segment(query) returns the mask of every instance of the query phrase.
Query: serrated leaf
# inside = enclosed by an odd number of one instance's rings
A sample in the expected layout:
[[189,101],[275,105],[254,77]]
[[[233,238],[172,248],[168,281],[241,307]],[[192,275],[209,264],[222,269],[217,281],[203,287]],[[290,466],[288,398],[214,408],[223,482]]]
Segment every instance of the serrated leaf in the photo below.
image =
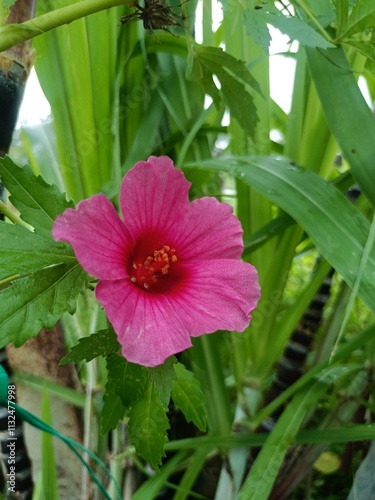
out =
[[306,23],[300,19],[289,17],[282,15],[277,15],[273,13],[266,12],[262,9],[258,11],[263,18],[265,23],[269,23],[283,33],[290,37],[291,40],[297,40],[302,46],[307,47],[330,48],[335,47],[319,33],[316,31]]
[[203,60],[208,64],[212,63],[224,69],[238,82],[251,88],[262,96],[261,89],[256,79],[251,74],[246,66],[245,62],[237,59],[221,49],[217,47],[197,46],[196,51],[200,59]]
[[268,54],[268,49],[270,44],[271,38],[267,25],[262,16],[258,15],[258,9],[245,9],[243,15],[243,21],[246,28],[246,34],[251,36],[256,43],[262,47],[266,54]]
[[123,419],[126,413],[126,409],[123,404],[120,397],[116,393],[113,386],[112,381],[108,380],[105,388],[105,392],[103,398],[103,405],[101,413],[101,418],[100,431],[101,435],[105,435],[111,430],[116,428],[119,421]]
[[212,97],[214,103],[216,107],[219,107],[222,100],[220,94],[219,89],[217,88],[213,79],[213,74],[199,59],[196,52],[189,55],[187,75],[188,79],[195,82],[202,87],[205,92]]
[[159,393],[161,401],[163,405],[168,406],[170,399],[170,395],[173,388],[173,380],[176,379],[176,374],[174,369],[174,365],[177,361],[175,357],[171,356],[161,365],[154,367],[149,369],[149,376],[150,380],[154,382],[154,389]]
[[60,361],[60,365],[64,365],[72,362],[75,363],[79,362],[85,359],[88,362],[99,356],[106,356],[116,351],[120,348],[120,344],[118,343],[116,333],[110,328],[101,330],[96,333],[92,334],[87,337],[80,338],[78,344],[72,347],[71,351]]
[[10,200],[13,205],[19,210],[22,219],[34,227],[36,232],[45,236],[51,237],[51,228],[56,217],[63,212],[66,208],[75,206],[72,202],[67,202],[65,196],[54,186],[49,186],[40,176],[36,177],[30,166],[26,165],[22,168],[17,165],[7,156],[4,158],[0,158],[0,177],[7,190],[11,193]]
[[76,260],[72,263],[49,267],[39,271],[34,274],[15,281],[13,285],[3,289],[0,293],[0,348],[13,341],[15,346],[19,346],[31,337],[36,336],[43,327],[52,328],[66,311],[74,313],[77,295],[82,291],[87,275]]
[[373,29],[375,22],[375,2],[372,0],[357,0],[354,4],[351,13],[348,18],[346,23],[338,34],[338,38],[340,39],[351,36],[357,33],[365,31],[368,29]]
[[49,266],[65,263],[75,263],[76,259],[70,245],[52,240],[52,236],[48,238],[39,234],[31,232],[19,225],[8,224],[0,221],[0,280],[10,276],[29,274]]
[[165,454],[164,450],[168,440],[167,434],[167,430],[170,426],[166,413],[166,407],[161,404],[159,393],[154,390],[154,385],[151,381],[143,398],[134,403],[129,414],[128,430],[132,444],[135,446],[136,450],[153,468],[157,468],[162,462],[162,458]]
[[125,407],[127,408],[135,401],[139,398],[142,397],[147,387],[148,381],[147,369],[142,366],[128,362],[123,356],[116,354],[111,354],[107,361],[108,379],[111,380],[115,393],[120,397]]
[[205,431],[206,427],[206,413],[205,406],[206,402],[205,397],[201,389],[198,381],[195,377],[193,373],[186,369],[184,365],[180,363],[175,363],[174,368],[177,378],[173,382],[173,390],[171,395],[174,402],[184,414],[187,422],[193,422],[201,431]]
[[335,47],[331,43],[326,40],[323,36],[302,20],[290,16],[286,16],[271,4],[269,4],[260,9],[247,9],[244,11],[243,20],[246,27],[246,34],[252,36],[256,43],[260,44],[267,53],[270,41],[270,36],[268,31],[267,24],[270,24],[286,35],[292,40],[297,40],[303,46],[324,48]]
[[203,87],[204,91],[212,97],[215,104],[218,107],[221,101],[221,96],[219,91],[215,84],[213,76],[215,75],[219,81],[221,86],[221,92],[225,101],[229,108],[232,115],[250,136],[253,136],[258,119],[256,110],[250,90],[250,88],[261,94],[261,90],[258,84],[249,71],[244,62],[236,59],[232,56],[221,49],[216,47],[206,47],[198,46],[190,57],[189,68],[187,76],[190,80],[194,81]]

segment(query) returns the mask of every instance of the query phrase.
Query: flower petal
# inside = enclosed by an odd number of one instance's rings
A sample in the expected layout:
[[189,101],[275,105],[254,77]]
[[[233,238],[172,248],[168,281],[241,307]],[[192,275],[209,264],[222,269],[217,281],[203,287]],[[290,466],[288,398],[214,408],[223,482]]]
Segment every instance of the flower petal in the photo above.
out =
[[214,259],[220,259],[227,258],[240,259],[243,251],[243,245],[242,236],[243,232],[239,219],[233,215],[233,210],[231,206],[224,203],[220,203],[216,198],[208,197],[197,199],[190,203],[185,213],[185,217],[175,225],[170,239],[176,248],[179,258],[186,260],[194,259],[198,261]]
[[128,361],[146,366],[157,366],[170,356],[191,347],[190,335],[197,336],[223,329],[242,331],[248,326],[251,318],[250,312],[255,308],[260,295],[257,273],[254,267],[244,262],[226,259],[209,261],[209,266],[190,265],[185,284],[176,293],[154,294],[141,290],[127,280],[107,281],[100,281],[96,288],[96,297],[103,306],[122,346],[122,353]]
[[173,298],[176,309],[191,336],[199,336],[205,333],[211,333],[217,330],[231,330],[242,332],[248,327],[251,319],[251,311],[254,310],[260,297],[260,290],[257,272],[253,266],[244,262],[231,259],[217,259],[204,262],[204,266],[197,262],[193,262],[188,266],[186,281]]
[[125,256],[131,240],[124,225],[110,201],[104,195],[100,194],[80,202],[75,209],[68,209],[55,220],[52,231],[55,240],[68,242],[72,245],[78,261],[87,272],[98,278],[109,279],[120,279],[128,276],[125,263]]
[[192,346],[189,334],[181,318],[180,313],[169,300],[167,295],[159,294],[152,294],[142,291],[127,280],[119,280],[117,281],[100,281],[96,288],[96,297],[103,306],[122,346],[122,354],[128,361],[150,367],[162,364],[166,358]]
[[122,183],[120,195],[120,205],[126,226],[134,237],[148,230],[158,229],[164,231],[174,226],[188,205],[188,193],[190,185],[181,171],[173,167],[172,159],[165,157],[150,157],[147,162],[138,162],[125,176]]

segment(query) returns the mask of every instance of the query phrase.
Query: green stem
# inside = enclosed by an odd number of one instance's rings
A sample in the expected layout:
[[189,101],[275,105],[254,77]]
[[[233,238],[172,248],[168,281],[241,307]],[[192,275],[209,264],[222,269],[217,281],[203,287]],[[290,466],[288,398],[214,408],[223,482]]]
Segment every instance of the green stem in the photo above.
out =
[[0,27],[0,52],[1,52],[17,44],[35,37],[53,29],[94,13],[118,6],[123,5],[133,5],[133,0],[85,0],[60,8],[19,24],[11,24]]
[[30,231],[32,231],[32,227],[21,219],[21,218],[12,211],[9,208],[5,203],[0,200],[0,212],[2,212],[12,223],[17,224],[22,226]]
[[305,3],[303,0],[295,0],[295,4],[296,4],[304,11],[308,18],[309,18],[326,40],[333,44],[335,44],[333,40],[328,34],[318,21],[307,5]]
[[[93,402],[93,396],[96,384],[96,373],[97,361],[96,359],[86,363],[86,378],[87,376],[85,396],[86,396],[84,412],[84,434],[83,438],[85,447],[88,449],[92,449],[92,445],[95,441],[97,436],[92,427],[93,420],[92,416]],[[97,325],[99,312],[98,307],[95,306],[91,314],[89,325],[89,332],[95,332]],[[88,491],[89,479],[87,471],[84,468],[83,473],[82,490],[82,498],[88,498],[89,496]],[[84,458],[88,460],[89,456]]]
[[4,288],[10,284],[16,279],[22,278],[20,274],[16,274],[8,277],[2,280],[0,280],[0,291]]
[[110,469],[114,479],[117,483],[116,485],[112,480],[107,490],[108,494],[109,494],[110,498],[116,498],[117,492],[117,484],[120,485],[122,481],[123,465],[122,461],[117,459],[117,455],[121,447],[121,438],[119,428],[113,430],[112,436],[113,442],[113,449],[110,460]]

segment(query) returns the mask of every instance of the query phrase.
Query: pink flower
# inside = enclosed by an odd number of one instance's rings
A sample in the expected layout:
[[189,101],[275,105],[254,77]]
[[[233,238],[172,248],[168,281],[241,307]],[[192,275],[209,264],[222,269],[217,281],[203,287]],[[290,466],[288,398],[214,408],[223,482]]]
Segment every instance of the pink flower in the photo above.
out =
[[86,271],[100,280],[95,289],[97,300],[102,304],[122,346],[123,355],[128,361],[146,366],[160,365],[166,358],[191,346],[191,338],[220,329],[242,331],[248,326],[251,318],[250,312],[255,308],[260,295],[257,273],[254,267],[240,260],[243,248],[241,227],[230,206],[208,196],[189,203],[188,196],[190,184],[168,157],[150,157],[147,162],[138,162],[123,178],[120,195],[120,205],[124,220],[120,218],[110,201],[104,195],[99,194],[80,202],[75,209],[68,209],[55,220],[52,233],[56,240],[69,242],[73,247],[78,261]]

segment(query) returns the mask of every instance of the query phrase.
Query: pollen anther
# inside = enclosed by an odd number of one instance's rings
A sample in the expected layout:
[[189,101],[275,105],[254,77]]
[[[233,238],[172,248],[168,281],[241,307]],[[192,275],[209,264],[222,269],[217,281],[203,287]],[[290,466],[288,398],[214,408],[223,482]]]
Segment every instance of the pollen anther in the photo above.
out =
[[143,285],[144,289],[148,289],[157,283],[162,277],[167,275],[170,272],[171,264],[177,262],[176,250],[168,245],[164,245],[160,250],[155,250],[143,260],[143,264],[140,264],[138,259],[131,265],[135,270],[134,275],[130,278],[132,283],[138,284],[139,286]]

